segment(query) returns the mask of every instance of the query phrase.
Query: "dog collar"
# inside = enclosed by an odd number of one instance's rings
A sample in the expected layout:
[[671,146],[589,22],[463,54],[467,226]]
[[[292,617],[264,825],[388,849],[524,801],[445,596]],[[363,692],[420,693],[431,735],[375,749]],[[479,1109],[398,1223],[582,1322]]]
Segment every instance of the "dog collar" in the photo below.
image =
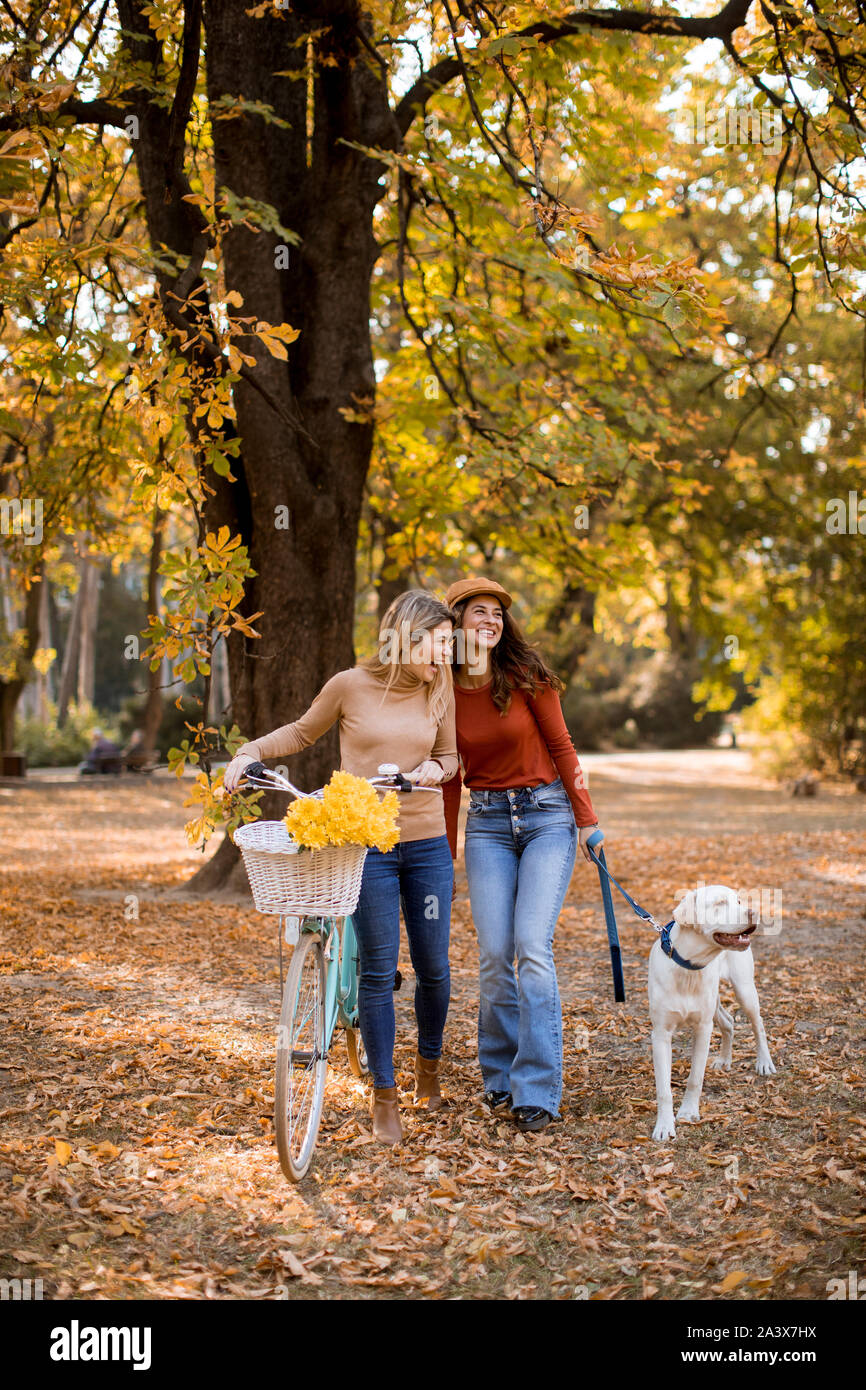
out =
[[661,928],[659,938],[662,951],[678,965],[689,970],[698,970],[703,969],[704,965],[696,965],[685,958],[677,951],[670,939],[671,928],[677,923],[673,919]]

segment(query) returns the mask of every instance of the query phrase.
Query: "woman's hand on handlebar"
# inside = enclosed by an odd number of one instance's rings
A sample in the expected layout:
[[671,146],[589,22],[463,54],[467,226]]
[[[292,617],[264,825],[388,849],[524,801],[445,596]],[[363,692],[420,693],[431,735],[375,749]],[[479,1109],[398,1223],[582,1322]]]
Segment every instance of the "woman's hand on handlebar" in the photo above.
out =
[[235,791],[242,777],[247,766],[257,761],[254,757],[244,754],[237,754],[227,766],[224,773],[223,784],[228,792]]
[[405,774],[406,778],[413,783],[428,785],[439,785],[444,779],[444,773],[440,764],[434,760],[426,760],[413,770]]

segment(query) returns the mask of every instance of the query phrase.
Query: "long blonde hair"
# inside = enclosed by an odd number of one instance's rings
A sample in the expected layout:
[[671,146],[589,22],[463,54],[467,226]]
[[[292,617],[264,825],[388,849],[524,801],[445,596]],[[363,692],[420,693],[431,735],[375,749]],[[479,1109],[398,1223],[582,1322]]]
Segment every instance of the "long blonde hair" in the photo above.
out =
[[[385,694],[397,680],[419,633],[431,631],[445,622],[454,625],[454,614],[449,607],[426,590],[414,589],[397,596],[388,607],[380,625],[377,653],[360,664],[377,677],[385,677]],[[453,693],[451,664],[436,664],[436,673],[427,686],[427,709],[432,720],[438,725],[445,713]]]

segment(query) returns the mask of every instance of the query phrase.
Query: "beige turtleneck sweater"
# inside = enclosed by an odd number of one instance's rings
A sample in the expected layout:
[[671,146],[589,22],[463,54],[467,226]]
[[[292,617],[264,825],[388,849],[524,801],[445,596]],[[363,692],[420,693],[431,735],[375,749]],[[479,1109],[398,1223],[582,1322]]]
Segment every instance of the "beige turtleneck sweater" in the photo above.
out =
[[[306,712],[297,720],[241,747],[237,752],[261,760],[293,755],[310,746],[339,720],[342,769],[361,777],[375,776],[381,763],[393,763],[407,773],[429,758],[439,762],[447,779],[458,770],[453,696],[438,726],[427,711],[427,684],[405,668],[387,692],[384,680],[361,666],[339,672],[327,682]],[[400,795],[400,842],[407,842],[446,835],[442,794],[432,791],[414,791]]]

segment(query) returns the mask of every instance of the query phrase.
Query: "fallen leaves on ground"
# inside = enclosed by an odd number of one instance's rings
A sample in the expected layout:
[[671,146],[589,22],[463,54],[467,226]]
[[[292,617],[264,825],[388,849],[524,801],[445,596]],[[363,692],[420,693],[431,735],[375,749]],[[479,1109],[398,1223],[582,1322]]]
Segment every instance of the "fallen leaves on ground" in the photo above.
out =
[[[738,1018],[732,1071],[707,1073],[700,1124],[679,1126],[675,1143],[653,1144],[654,1090],[645,989],[648,930],[619,910],[629,1002],[614,1005],[596,875],[580,864],[556,935],[566,1051],[562,1122],[537,1135],[523,1135],[481,1106],[476,1057],[476,957],[465,890],[455,903],[452,952],[453,994],[443,1075],[449,1104],[434,1117],[412,1109],[412,977],[404,956],[396,1057],[407,1141],[397,1150],[382,1150],[371,1137],[365,1084],[351,1077],[341,1037],[335,1040],[319,1143],[310,1175],[295,1188],[280,1173],[272,1137],[273,1073],[279,994],[275,925],[246,906],[184,899],[175,892],[197,862],[182,845],[182,791],[157,780],[141,787],[30,787],[0,797],[4,857],[0,928],[0,1010],[5,1042],[1,1069],[3,1277],[42,1277],[46,1297],[171,1298],[826,1298],[828,1281],[863,1265],[864,917],[862,891],[866,809],[853,799],[794,810],[761,831],[767,791],[723,786],[709,802],[700,786],[621,785],[598,776],[592,793],[605,810],[610,865],[642,904],[667,912],[677,891],[697,879],[783,889],[784,930],[756,941],[758,987],[777,1075],[757,1077],[749,1027]],[[675,1042],[674,1087],[681,1093],[688,1067],[684,1037]]]

